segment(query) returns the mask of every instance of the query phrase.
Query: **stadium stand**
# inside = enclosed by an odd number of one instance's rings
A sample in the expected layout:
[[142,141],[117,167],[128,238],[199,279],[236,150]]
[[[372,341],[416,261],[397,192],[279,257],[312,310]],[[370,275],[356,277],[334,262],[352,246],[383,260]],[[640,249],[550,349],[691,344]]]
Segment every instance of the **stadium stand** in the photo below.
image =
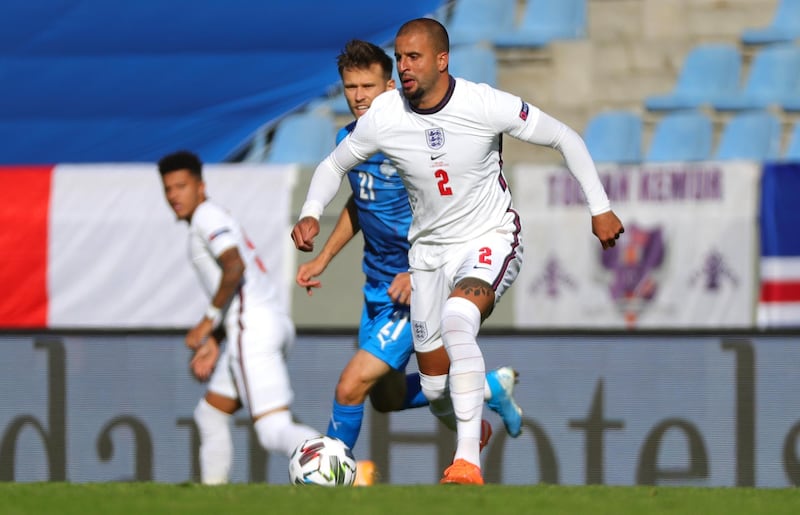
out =
[[450,52],[449,57],[449,66],[450,74],[456,77],[462,77],[474,82],[485,83],[497,87],[497,59],[493,49],[481,44],[470,45],[454,47]]
[[587,18],[587,9],[586,0],[528,0],[525,7],[520,24],[514,30],[497,36],[494,40],[495,45],[499,47],[542,47],[555,40],[582,38],[586,36]]
[[589,151],[595,161],[600,162],[637,163],[641,161],[641,152],[643,123],[641,117],[636,113],[628,111],[607,111],[595,115],[588,123],[583,136]]
[[785,42],[790,42],[800,39],[800,0],[779,0],[771,23],[765,27],[749,29],[744,30],[741,37],[741,41],[746,44],[757,45]]
[[794,124],[790,133],[786,150],[783,154],[783,159],[789,161],[800,161],[800,121],[794,122]]
[[723,129],[718,147],[714,157],[720,160],[726,160],[743,159],[759,161],[775,160],[779,158],[781,139],[781,123],[777,116],[766,111],[746,111],[735,114],[726,124]]
[[656,123],[650,145],[644,160],[651,162],[692,161],[700,161],[710,159],[712,151],[713,139],[713,123],[710,117],[700,110],[672,111],[666,114]]
[[276,164],[295,163],[305,165],[316,165],[335,147],[335,127],[333,118],[321,110],[312,110],[304,112],[292,114],[282,119],[276,128],[264,162]]
[[712,103],[722,96],[735,94],[739,83],[742,65],[741,53],[735,45],[727,43],[710,43],[696,45],[689,52],[684,61],[678,78],[671,92],[661,95],[653,95],[645,98],[645,107],[652,111],[687,109],[697,108]]
[[740,90],[733,94],[721,96],[711,103],[716,110],[738,110],[763,109],[772,106],[780,106],[791,101],[800,89],[800,46],[788,43],[763,46],[755,55],[744,85]]
[[516,6],[516,0],[457,0],[454,5],[452,13],[446,25],[448,29],[451,45],[456,46],[464,44],[473,44],[483,41],[492,41],[499,35],[511,31],[514,26],[514,17]]

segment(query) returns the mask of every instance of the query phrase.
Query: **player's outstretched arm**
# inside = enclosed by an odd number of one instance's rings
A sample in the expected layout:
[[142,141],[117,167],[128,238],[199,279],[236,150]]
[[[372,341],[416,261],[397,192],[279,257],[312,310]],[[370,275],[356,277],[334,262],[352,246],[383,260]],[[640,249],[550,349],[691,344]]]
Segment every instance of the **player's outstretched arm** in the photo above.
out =
[[299,286],[306,288],[308,294],[312,296],[312,289],[321,287],[321,281],[313,279],[322,274],[332,260],[360,229],[357,216],[357,209],[352,194],[342,211],[335,227],[322,249],[319,255],[310,261],[299,265],[296,277],[296,281]]
[[[211,305],[217,308],[218,313],[227,306],[240,285],[244,275],[245,265],[236,247],[230,247],[222,252],[217,259],[222,270],[220,281],[217,290],[211,300]],[[212,333],[216,326],[221,322],[221,318],[214,320],[205,315],[201,321],[188,332],[185,339],[186,346],[193,350],[198,348]]]
[[220,352],[218,340],[213,336],[209,336],[205,342],[197,348],[190,362],[190,368],[193,374],[199,381],[204,382],[208,380],[216,365]]
[[615,246],[617,240],[624,231],[624,227],[618,217],[611,211],[592,216],[592,232],[601,242],[603,249],[607,249]]
[[291,233],[291,237],[297,249],[306,252],[312,251],[314,246],[314,239],[319,232],[319,222],[315,217],[307,216],[300,219],[295,225]]

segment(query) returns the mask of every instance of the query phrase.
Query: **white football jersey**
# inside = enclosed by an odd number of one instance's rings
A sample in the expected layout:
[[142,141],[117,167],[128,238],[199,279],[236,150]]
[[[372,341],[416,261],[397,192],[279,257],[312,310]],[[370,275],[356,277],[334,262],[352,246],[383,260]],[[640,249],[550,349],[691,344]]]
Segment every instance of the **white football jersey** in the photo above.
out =
[[263,307],[280,308],[278,290],[269,275],[254,246],[247,238],[240,224],[225,209],[207,200],[198,206],[193,214],[189,228],[189,250],[191,261],[207,294],[211,297],[216,293],[221,277],[221,268],[216,259],[226,250],[236,246],[245,266],[243,281],[226,312],[226,321],[233,314],[239,315],[254,307]]
[[501,137],[503,133],[519,139],[560,149],[571,171],[583,188],[593,215],[610,209],[607,197],[583,141],[572,130],[515,95],[481,84],[451,77],[448,93],[438,106],[425,110],[413,109],[398,90],[386,92],[375,98],[370,108],[357,122],[355,129],[316,170],[301,217],[318,215],[338,187],[330,172],[338,175],[377,152],[382,152],[395,164],[408,192],[413,215],[408,237],[412,244],[409,256],[412,267],[425,268],[447,259],[441,246],[466,242],[502,226],[512,205],[511,193],[502,172]]

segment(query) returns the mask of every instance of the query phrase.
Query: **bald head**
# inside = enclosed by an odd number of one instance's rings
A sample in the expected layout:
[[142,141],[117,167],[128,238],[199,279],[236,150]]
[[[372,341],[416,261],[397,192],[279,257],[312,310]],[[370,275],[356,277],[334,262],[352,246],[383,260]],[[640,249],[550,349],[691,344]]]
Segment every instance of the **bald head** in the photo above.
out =
[[444,26],[437,21],[431,18],[418,18],[407,22],[401,26],[395,37],[406,36],[413,34],[425,34],[431,42],[432,48],[436,53],[445,52],[449,52],[449,36]]

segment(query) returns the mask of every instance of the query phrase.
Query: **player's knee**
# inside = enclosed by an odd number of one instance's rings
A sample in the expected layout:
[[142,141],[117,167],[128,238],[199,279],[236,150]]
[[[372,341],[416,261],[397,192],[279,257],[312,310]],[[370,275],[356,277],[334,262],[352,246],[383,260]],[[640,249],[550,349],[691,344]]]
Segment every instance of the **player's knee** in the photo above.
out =
[[365,401],[370,388],[371,384],[364,382],[360,378],[343,375],[337,384],[335,392],[335,397],[337,402],[343,405],[352,405],[361,404]]
[[198,403],[193,413],[193,417],[200,433],[206,435],[219,432],[227,431],[230,415],[212,406],[203,398]]
[[291,413],[287,410],[281,410],[258,418],[254,425],[255,431],[259,442],[263,449],[269,451],[273,451],[285,452],[284,446],[285,433],[291,430],[292,424]]
[[420,384],[421,390],[430,403],[433,403],[446,395],[448,375],[444,375],[432,376],[420,373]]
[[[444,337],[447,333],[454,332],[468,332],[474,336],[477,335],[481,321],[481,313],[477,306],[467,299],[460,297],[450,297],[445,303],[442,311],[441,330]],[[445,346],[447,346],[447,339],[444,339]]]

